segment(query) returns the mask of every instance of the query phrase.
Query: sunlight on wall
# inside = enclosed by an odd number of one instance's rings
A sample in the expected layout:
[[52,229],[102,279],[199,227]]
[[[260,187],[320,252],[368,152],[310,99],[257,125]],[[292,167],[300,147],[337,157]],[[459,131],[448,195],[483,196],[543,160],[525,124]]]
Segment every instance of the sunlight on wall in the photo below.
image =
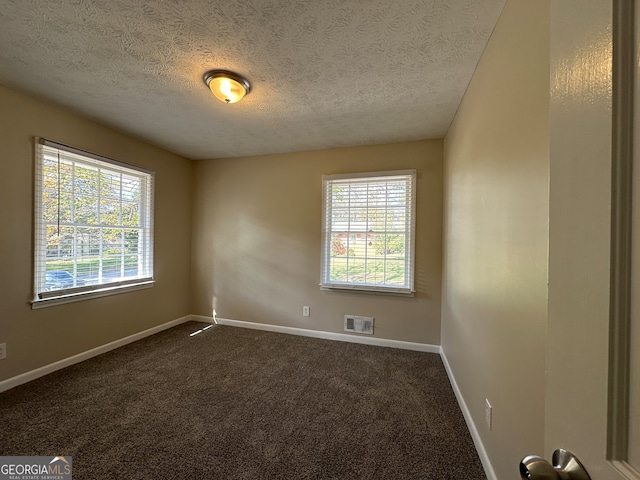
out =
[[587,45],[575,53],[560,60],[557,64],[552,66],[551,85],[553,95],[559,98],[564,97],[583,97],[590,106],[590,99],[610,94],[611,86],[612,66],[611,31],[602,32],[598,40]]

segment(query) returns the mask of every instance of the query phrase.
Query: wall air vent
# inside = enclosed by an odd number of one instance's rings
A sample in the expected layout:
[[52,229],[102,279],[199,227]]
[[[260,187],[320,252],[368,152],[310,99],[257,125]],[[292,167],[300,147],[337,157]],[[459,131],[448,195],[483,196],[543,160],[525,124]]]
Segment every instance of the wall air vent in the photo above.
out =
[[344,330],[348,332],[359,333],[373,335],[373,329],[374,317],[367,317],[351,315],[345,315],[344,320]]

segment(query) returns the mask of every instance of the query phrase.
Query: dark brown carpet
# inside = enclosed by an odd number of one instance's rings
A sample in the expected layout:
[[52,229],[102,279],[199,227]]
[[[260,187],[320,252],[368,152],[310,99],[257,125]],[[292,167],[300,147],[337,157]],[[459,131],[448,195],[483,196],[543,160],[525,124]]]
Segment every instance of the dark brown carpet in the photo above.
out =
[[75,480],[141,479],[486,479],[439,355],[315,339],[217,325],[193,337],[188,336],[203,324],[189,322],[0,394],[0,455],[72,455]]

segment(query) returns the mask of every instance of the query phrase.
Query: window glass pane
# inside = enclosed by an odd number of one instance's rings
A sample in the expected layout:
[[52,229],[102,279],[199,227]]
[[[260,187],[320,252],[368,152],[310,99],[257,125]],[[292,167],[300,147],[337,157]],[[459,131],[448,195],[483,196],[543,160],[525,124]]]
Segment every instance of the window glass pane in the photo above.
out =
[[72,254],[73,256],[73,227],[64,227],[48,226],[46,230],[47,231],[46,248],[46,264],[47,270],[64,269],[69,263],[73,266]]
[[385,272],[384,273],[385,266],[385,262],[381,259],[376,259],[375,257],[370,259],[367,263],[367,267],[366,274],[368,283],[377,284],[384,284]]
[[122,203],[122,225],[127,226],[139,226],[139,205],[132,203]]
[[387,214],[386,209],[382,208],[369,208],[368,213],[367,230],[374,232],[384,232],[386,229],[387,218]]
[[100,224],[105,225],[121,225],[120,216],[120,209],[121,205],[119,199],[101,197],[100,202]]
[[79,165],[76,162],[75,168],[75,172],[73,172],[73,180],[75,188],[75,192],[77,196],[82,196],[86,195],[94,197],[98,195],[98,181],[99,175],[97,169],[92,167]]
[[102,252],[103,256],[111,256],[116,255],[120,256],[123,252],[123,230],[118,228],[119,229],[107,228],[102,228]]
[[406,215],[406,209],[402,207],[395,207],[387,209],[387,231],[400,231],[404,232],[406,229],[406,224],[407,220]]
[[138,267],[139,259],[137,255],[126,255],[123,257],[124,261],[124,277],[133,277],[137,276],[139,271]]
[[152,254],[153,238],[150,200],[153,176],[128,167],[84,156],[73,151],[51,146],[46,142],[36,148],[36,211],[35,298],[41,298],[40,293],[60,290],[63,296],[64,290],[70,288],[106,284],[124,279],[151,278],[153,263]]
[[361,257],[352,257],[349,262],[348,275],[348,281],[355,283],[365,283],[365,259]]
[[348,208],[333,208],[331,215],[331,220],[333,227],[333,231],[339,230],[343,231],[347,231],[348,228],[349,212]]
[[348,280],[347,269],[347,261],[346,257],[340,258],[333,257],[331,262],[331,266],[330,277],[331,281],[340,282],[345,282]]
[[59,202],[58,175],[57,161],[50,160],[45,162],[43,176],[43,214],[46,222],[50,222],[57,221]]
[[348,238],[347,240],[347,234],[332,233],[331,238],[331,257],[342,257],[347,255],[347,246]]
[[119,229],[104,228],[102,231],[102,276],[105,278],[114,279],[121,276],[123,264],[122,258],[123,254],[123,230],[118,228]]
[[83,258],[88,258],[96,256],[100,254],[100,229],[96,227],[78,227],[75,229],[76,239],[76,254],[79,260]]
[[122,197],[124,201],[131,202],[139,202],[141,199],[141,179],[134,177],[123,176],[122,181]]
[[390,234],[377,235],[375,238],[374,247],[376,255],[384,257],[388,259],[394,258],[395,259],[400,259],[404,258],[405,248],[405,240],[406,236],[403,234],[390,233]]
[[101,191],[100,193],[102,198],[108,198],[118,200],[120,200],[121,196],[121,175],[117,173],[107,172],[106,173],[103,169],[100,174],[100,185]]
[[75,229],[76,237],[76,243],[75,262],[76,271],[79,277],[86,281],[96,282],[99,280],[100,254],[100,229],[96,227],[78,227]]
[[366,206],[367,190],[367,184],[352,184],[349,191],[349,200],[351,208],[363,207]]
[[350,210],[349,221],[350,219],[350,225],[349,227],[350,231],[365,231],[366,225],[367,215],[367,211],[366,207],[352,206]]
[[121,255],[103,255],[103,269],[102,274],[103,278],[108,279],[114,281],[121,277],[121,271],[123,263]]
[[325,241],[329,243],[323,247],[323,271],[327,276],[321,280],[323,285],[335,283],[358,286],[388,287],[393,290],[412,291],[413,285],[413,252],[410,246],[413,241],[415,218],[415,204],[413,190],[415,178],[415,171],[395,175],[371,174],[355,175],[351,178],[337,174],[335,180],[325,179],[324,200],[325,218]]
[[[66,163],[60,163],[60,176],[57,185],[59,188],[59,202],[57,206],[58,208],[59,220],[63,223],[71,223],[73,219],[74,198],[73,169],[71,165]],[[56,195],[56,201],[58,198]]]
[[98,224],[98,197],[90,195],[76,195],[75,198],[73,208],[73,223],[80,224]]
[[135,254],[139,253],[140,234],[139,230],[133,229],[124,229],[124,254]]
[[391,259],[387,259],[386,266],[385,283],[395,285],[403,285],[405,282],[404,276],[405,274],[405,264],[404,259],[395,260]]

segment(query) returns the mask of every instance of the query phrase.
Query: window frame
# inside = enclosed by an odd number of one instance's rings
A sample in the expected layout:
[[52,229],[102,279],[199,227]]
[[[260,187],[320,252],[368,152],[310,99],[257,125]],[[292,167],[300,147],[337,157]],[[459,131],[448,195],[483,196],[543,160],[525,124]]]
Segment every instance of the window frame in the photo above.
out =
[[[33,299],[31,303],[33,309],[122,293],[154,286],[154,206],[155,172],[42,138],[35,137],[34,188],[33,283]],[[120,277],[116,280],[97,284],[63,288],[51,291],[46,291],[47,255],[47,231],[48,223],[45,217],[44,197],[45,157],[51,153],[45,153],[45,148],[54,149],[66,156],[65,162],[74,161],[73,172],[77,168],[94,168],[103,169],[112,174],[119,174],[121,179],[124,175],[139,178],[141,182],[140,201],[135,204],[141,208],[139,226],[131,229],[137,230],[142,238],[141,243],[143,252],[138,254],[143,270],[140,274],[130,278]],[[103,224],[96,222],[95,229],[127,229],[122,225]],[[75,264],[80,255],[75,248],[71,257]],[[69,221],[66,227],[78,228],[79,224],[74,221]],[[102,249],[98,257],[101,266],[104,256]],[[121,193],[119,204],[121,208],[123,202]],[[74,247],[76,235],[74,231]]]
[[[334,291],[349,291],[365,293],[407,296],[414,296],[415,259],[416,213],[417,173],[415,169],[342,174],[325,175],[322,178],[322,206],[321,273],[320,286],[321,290]],[[335,231],[331,225],[331,214],[333,210],[331,199],[331,190],[333,185],[348,183],[364,183],[384,180],[391,182],[404,178],[410,187],[410,192],[407,193],[408,199],[404,206],[408,216],[405,222],[405,252],[404,259],[405,277],[403,286],[394,286],[389,284],[354,282],[342,282],[332,281],[330,277],[331,269],[331,236]],[[359,233],[349,228],[346,234],[350,236]],[[383,261],[387,261],[385,252]],[[367,229],[365,235],[371,231]],[[385,234],[389,234],[385,228]]]

